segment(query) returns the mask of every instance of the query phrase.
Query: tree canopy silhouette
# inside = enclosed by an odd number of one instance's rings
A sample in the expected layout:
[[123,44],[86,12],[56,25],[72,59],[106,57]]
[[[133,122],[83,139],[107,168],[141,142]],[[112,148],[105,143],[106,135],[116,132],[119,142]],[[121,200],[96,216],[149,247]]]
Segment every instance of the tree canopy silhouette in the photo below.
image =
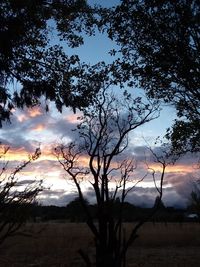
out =
[[115,74],[117,81],[124,81],[129,80],[129,87],[136,83],[144,89],[150,97],[161,99],[167,103],[171,103],[176,107],[178,118],[175,122],[171,130],[168,131],[168,136],[172,141],[174,152],[179,153],[187,151],[200,151],[200,39],[200,27],[199,18],[200,8],[199,1],[195,0],[178,0],[180,1],[166,0],[161,1],[155,0],[150,1],[130,0],[123,0],[120,5],[108,13],[104,13],[104,19],[103,23],[109,37],[117,42],[120,47],[120,51],[123,56],[115,62]]
[[[0,123],[4,120],[9,120],[12,109],[16,106],[22,108],[25,106],[30,107],[40,103],[40,97],[43,96],[48,100],[54,101],[58,110],[61,111],[63,106],[69,106],[75,109],[87,105],[93,95],[94,91],[90,87],[86,85],[88,79],[92,74],[87,68],[85,64],[81,64],[77,55],[70,56],[65,53],[68,47],[73,48],[83,44],[83,37],[82,33],[90,35],[94,34],[94,28],[97,20],[95,17],[95,10],[88,6],[87,2],[82,0],[62,1],[38,1],[22,0],[18,1],[10,0],[2,0],[0,4],[0,24],[1,22],[0,36],[1,40],[0,45]],[[65,43],[66,49],[61,46],[61,41]]]
[[[0,6],[1,20],[0,69],[0,122],[9,118],[13,107],[33,106],[40,103],[40,97],[43,96],[48,100],[54,101],[58,110],[62,111],[62,106],[69,106],[74,109],[87,106],[100,88],[100,80],[105,78],[105,73],[113,71],[112,81],[116,83],[127,84],[131,87],[135,83],[145,89],[150,97],[161,99],[168,103],[172,103],[176,108],[178,117],[172,128],[168,130],[167,136],[172,141],[174,152],[179,153],[190,151],[199,151],[200,129],[199,111],[200,103],[199,47],[200,41],[199,6],[197,0],[184,0],[174,1],[170,0],[158,1],[123,0],[120,5],[113,9],[93,8],[84,1],[24,1],[2,0]],[[62,46],[60,40],[72,48],[83,44],[83,37],[82,33],[90,35],[95,33],[96,25],[107,31],[109,37],[118,43],[122,55],[110,66],[100,63],[92,67],[80,62],[78,55],[68,56]],[[52,44],[51,36],[57,35],[56,45]],[[111,54],[117,53],[113,48]]]

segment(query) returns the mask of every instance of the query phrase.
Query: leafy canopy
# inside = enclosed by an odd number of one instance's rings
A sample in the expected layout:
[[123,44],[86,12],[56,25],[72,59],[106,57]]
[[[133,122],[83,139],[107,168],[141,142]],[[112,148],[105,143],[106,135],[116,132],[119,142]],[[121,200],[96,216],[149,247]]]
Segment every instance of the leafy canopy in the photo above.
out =
[[138,0],[123,0],[110,14],[104,13],[103,18],[104,28],[107,32],[109,37],[117,42],[120,47],[120,52],[123,54],[122,59],[118,59],[114,64],[115,70],[114,74],[117,80],[123,82],[129,80],[129,87],[135,83],[145,89],[147,93],[150,97],[164,100],[164,102],[171,103],[176,107],[178,118],[174,125],[168,134],[172,141],[174,149],[178,154],[184,151],[199,151],[200,147],[200,60],[200,25],[199,20],[200,8],[199,1],[195,0],[181,0],[177,1],[169,0],[146,0],[142,1]]
[[[2,0],[0,4],[0,21],[1,25],[0,34],[1,41],[0,46],[0,123],[4,120],[9,120],[12,108],[17,107],[23,108],[24,106],[31,107],[40,103],[40,97],[44,96],[46,100],[54,101],[58,110],[62,112],[62,105],[69,106],[75,109],[87,105],[91,99],[94,92],[86,86],[88,79],[91,75],[90,71],[85,64],[81,64],[77,55],[68,56],[63,48],[60,44],[60,41],[66,42],[66,47],[74,48],[84,43],[82,33],[90,35],[94,33],[95,25],[97,21],[97,16],[95,16],[95,9],[90,8],[85,0],[55,1],[40,1],[22,0],[18,1],[12,0]],[[52,38],[53,36],[58,44],[53,45]]]

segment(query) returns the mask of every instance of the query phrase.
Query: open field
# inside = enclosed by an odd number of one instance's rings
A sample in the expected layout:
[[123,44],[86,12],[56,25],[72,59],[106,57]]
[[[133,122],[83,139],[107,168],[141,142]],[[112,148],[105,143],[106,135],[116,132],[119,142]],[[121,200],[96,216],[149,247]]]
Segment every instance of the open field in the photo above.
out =
[[[8,239],[0,249],[0,267],[81,267],[85,266],[82,261],[77,252],[78,249],[82,248],[91,255],[93,254],[93,241],[89,231],[86,225],[82,223],[40,223],[35,224],[28,224],[26,227],[35,235],[32,237],[25,237],[19,236]],[[196,223],[170,223],[166,224],[162,223],[147,223],[140,231],[140,236],[130,249],[128,255],[128,267],[167,267],[165,266],[174,267],[198,267],[200,262],[200,224]],[[131,224],[126,224],[126,232],[129,232]]]

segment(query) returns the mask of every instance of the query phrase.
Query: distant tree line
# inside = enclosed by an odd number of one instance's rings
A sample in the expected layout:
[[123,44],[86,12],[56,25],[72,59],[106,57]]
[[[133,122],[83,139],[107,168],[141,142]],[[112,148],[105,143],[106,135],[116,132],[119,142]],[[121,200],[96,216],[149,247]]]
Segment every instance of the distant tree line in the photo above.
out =
[[[79,198],[78,197],[73,200],[65,207],[60,207],[52,205],[51,206],[31,205],[32,220],[36,222],[54,221],[61,222],[67,222],[65,221],[74,222],[86,222],[87,218]],[[192,220],[190,219],[186,217],[186,214],[195,212],[191,205],[184,209],[172,207],[165,207],[163,203],[157,212],[153,217],[149,218],[149,221],[154,222],[182,222]],[[135,206],[135,205],[128,202],[124,202],[123,217],[124,222],[134,222],[139,221],[151,214],[152,208],[147,208]],[[86,202],[94,219],[97,218],[97,204],[90,204],[86,199]],[[114,210],[113,214],[116,219],[120,208],[120,201],[121,200],[117,199],[114,205]],[[198,221],[195,218],[193,221]]]

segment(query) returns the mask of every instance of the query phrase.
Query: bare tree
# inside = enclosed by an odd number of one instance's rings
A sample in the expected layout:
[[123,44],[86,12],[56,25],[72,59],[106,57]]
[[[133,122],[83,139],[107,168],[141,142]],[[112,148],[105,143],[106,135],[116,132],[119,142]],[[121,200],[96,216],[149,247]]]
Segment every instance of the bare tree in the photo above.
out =
[[34,203],[35,199],[38,194],[42,189],[42,181],[31,181],[27,184],[23,185],[18,178],[18,174],[28,165],[32,162],[38,159],[41,153],[39,147],[33,154],[29,156],[28,160],[19,165],[12,171],[9,170],[8,161],[6,161],[6,155],[10,148],[1,144],[0,147],[0,161],[2,165],[0,173],[0,244],[4,242],[8,237],[18,234],[21,227],[26,221],[29,215],[29,204]]
[[[134,178],[133,174],[136,167],[136,161],[125,153],[129,143],[128,134],[143,125],[159,116],[159,107],[157,102],[144,102],[140,97],[134,98],[125,91],[123,95],[120,99],[105,89],[100,92],[92,106],[85,109],[84,114],[78,127],[79,144],[73,143],[66,145],[60,145],[55,149],[55,153],[60,163],[71,178],[76,186],[78,193],[87,217],[87,223],[95,238],[96,256],[96,266],[99,267],[121,267],[126,265],[126,252],[137,236],[137,231],[143,224],[147,218],[137,223],[133,228],[130,236],[126,237],[124,232],[123,221],[123,209],[126,197],[136,186],[140,182],[145,178],[147,174],[140,178]],[[84,179],[88,179],[93,189],[95,195],[97,206],[97,224],[94,220],[87,206],[84,201],[84,195],[81,183]],[[162,196],[162,188],[165,170],[167,163],[155,155],[157,162],[161,164],[160,185],[157,184],[155,174],[153,171],[153,177],[160,201]],[[120,198],[120,206],[117,219],[114,216],[114,205],[117,198]],[[88,266],[92,266],[89,258],[81,249],[80,253]],[[88,162],[87,168],[82,165],[84,156]]]

